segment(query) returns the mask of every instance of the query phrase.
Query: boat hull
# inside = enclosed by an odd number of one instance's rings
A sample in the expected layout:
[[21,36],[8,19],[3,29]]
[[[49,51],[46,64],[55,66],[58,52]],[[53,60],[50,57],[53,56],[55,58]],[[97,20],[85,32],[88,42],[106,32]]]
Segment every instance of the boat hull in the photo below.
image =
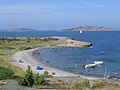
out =
[[94,64],[101,65],[103,64],[103,61],[94,61]]
[[86,67],[84,68],[92,68],[96,66],[96,64],[88,64],[84,66]]

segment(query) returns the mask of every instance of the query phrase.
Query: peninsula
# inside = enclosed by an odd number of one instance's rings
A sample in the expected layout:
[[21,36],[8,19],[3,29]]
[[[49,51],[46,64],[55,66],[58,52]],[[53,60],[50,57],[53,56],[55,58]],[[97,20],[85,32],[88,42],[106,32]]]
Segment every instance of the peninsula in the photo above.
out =
[[[16,60],[14,59],[15,60],[11,60],[11,55],[12,55],[17,51],[22,51],[35,48],[71,48],[69,47],[73,48],[77,47],[82,48],[88,47],[92,45],[91,43],[87,42],[83,42],[74,40],[67,37],[58,37],[54,36],[52,37],[46,37],[36,38],[38,37],[32,38],[23,37],[11,38],[1,38],[0,43],[0,58],[1,56],[0,60],[1,64],[0,62],[0,66],[9,67],[13,70],[16,75],[21,75],[23,70],[21,70],[18,68],[14,67],[15,64],[8,64],[8,62],[12,62]],[[17,56],[16,58],[18,58]]]

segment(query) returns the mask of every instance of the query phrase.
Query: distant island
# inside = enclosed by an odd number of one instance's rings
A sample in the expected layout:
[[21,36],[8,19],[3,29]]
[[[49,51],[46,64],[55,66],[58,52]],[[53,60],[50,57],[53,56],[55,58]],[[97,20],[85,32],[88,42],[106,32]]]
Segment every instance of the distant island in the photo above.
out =
[[36,31],[38,30],[27,28],[15,28],[13,29],[9,29],[6,31],[13,32],[25,32],[32,31]]
[[85,31],[116,31],[114,28],[101,26],[79,26],[81,27],[67,29],[63,29],[65,32],[66,30],[73,31],[82,31],[80,30]]
[[[101,26],[100,26],[81,26],[79,27],[73,28],[63,29],[60,30],[64,31],[120,31],[115,29],[115,28]],[[28,28],[15,28],[11,29],[7,29],[8,32],[24,32],[35,31],[39,31],[39,30]]]

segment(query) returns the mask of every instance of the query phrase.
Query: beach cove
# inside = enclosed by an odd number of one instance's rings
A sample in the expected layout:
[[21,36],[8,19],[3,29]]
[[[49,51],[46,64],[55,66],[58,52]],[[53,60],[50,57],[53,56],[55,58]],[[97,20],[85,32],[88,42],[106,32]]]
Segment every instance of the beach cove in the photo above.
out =
[[[50,76],[51,75],[54,77],[80,77],[84,79],[94,80],[95,79],[99,79],[101,78],[91,77],[85,76],[71,73],[61,70],[54,68],[49,66],[44,63],[43,62],[42,60],[38,60],[37,54],[40,54],[41,48],[34,48],[36,49],[31,49],[23,51],[18,51],[14,54],[12,55],[12,59],[13,61],[11,63],[16,66],[22,69],[22,70],[26,70],[28,65],[31,66],[32,69],[34,73],[44,74],[45,71],[48,71]],[[64,43],[62,44],[63,43],[59,43],[57,46],[58,49],[58,45],[60,48],[66,47],[64,48],[73,47],[79,47],[79,46],[79,45],[76,44],[79,42],[75,41],[75,44],[74,44],[74,40],[69,39],[67,44],[69,45],[65,46]],[[83,47],[83,48],[88,45],[88,47],[92,45],[89,43],[85,43],[85,41],[82,47]],[[36,70],[36,66],[39,66],[43,68],[43,70]],[[62,38],[62,42],[64,38],[65,37],[52,37],[53,38],[60,38],[60,39]],[[72,42],[73,45],[70,45],[69,42]],[[60,42],[61,42],[61,40],[59,41]],[[76,45],[78,46],[74,46]],[[80,44],[80,46],[80,48],[81,46]],[[54,76],[53,74],[54,72]]]
[[[41,49],[37,48],[36,49],[32,49],[23,51],[19,51],[17,52],[12,56],[13,60],[14,60],[16,61],[12,62],[12,64],[19,67],[24,70],[26,70],[28,65],[30,65],[34,73],[44,74],[44,71],[48,71],[50,76],[51,75],[54,77],[80,77],[84,79],[94,80],[98,79],[102,79],[103,78],[91,77],[80,75],[75,74],[67,72],[54,68],[50,67],[42,62],[41,63],[39,59],[38,61],[34,54],[36,51],[37,49],[37,51]],[[43,70],[36,70],[36,66],[42,66],[43,68]],[[23,60],[23,62],[19,62],[19,60]],[[53,71],[55,73],[56,74],[52,75]]]

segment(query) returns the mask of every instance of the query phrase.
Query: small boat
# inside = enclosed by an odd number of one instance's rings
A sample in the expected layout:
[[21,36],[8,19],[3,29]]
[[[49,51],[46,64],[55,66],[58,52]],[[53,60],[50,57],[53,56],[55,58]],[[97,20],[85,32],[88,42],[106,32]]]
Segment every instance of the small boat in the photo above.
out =
[[81,30],[80,33],[81,34],[84,32]]
[[100,54],[105,54],[105,52],[100,52]]
[[103,61],[94,61],[94,64],[99,65],[103,64]]
[[88,64],[83,67],[87,68],[92,68],[96,66],[96,64]]

